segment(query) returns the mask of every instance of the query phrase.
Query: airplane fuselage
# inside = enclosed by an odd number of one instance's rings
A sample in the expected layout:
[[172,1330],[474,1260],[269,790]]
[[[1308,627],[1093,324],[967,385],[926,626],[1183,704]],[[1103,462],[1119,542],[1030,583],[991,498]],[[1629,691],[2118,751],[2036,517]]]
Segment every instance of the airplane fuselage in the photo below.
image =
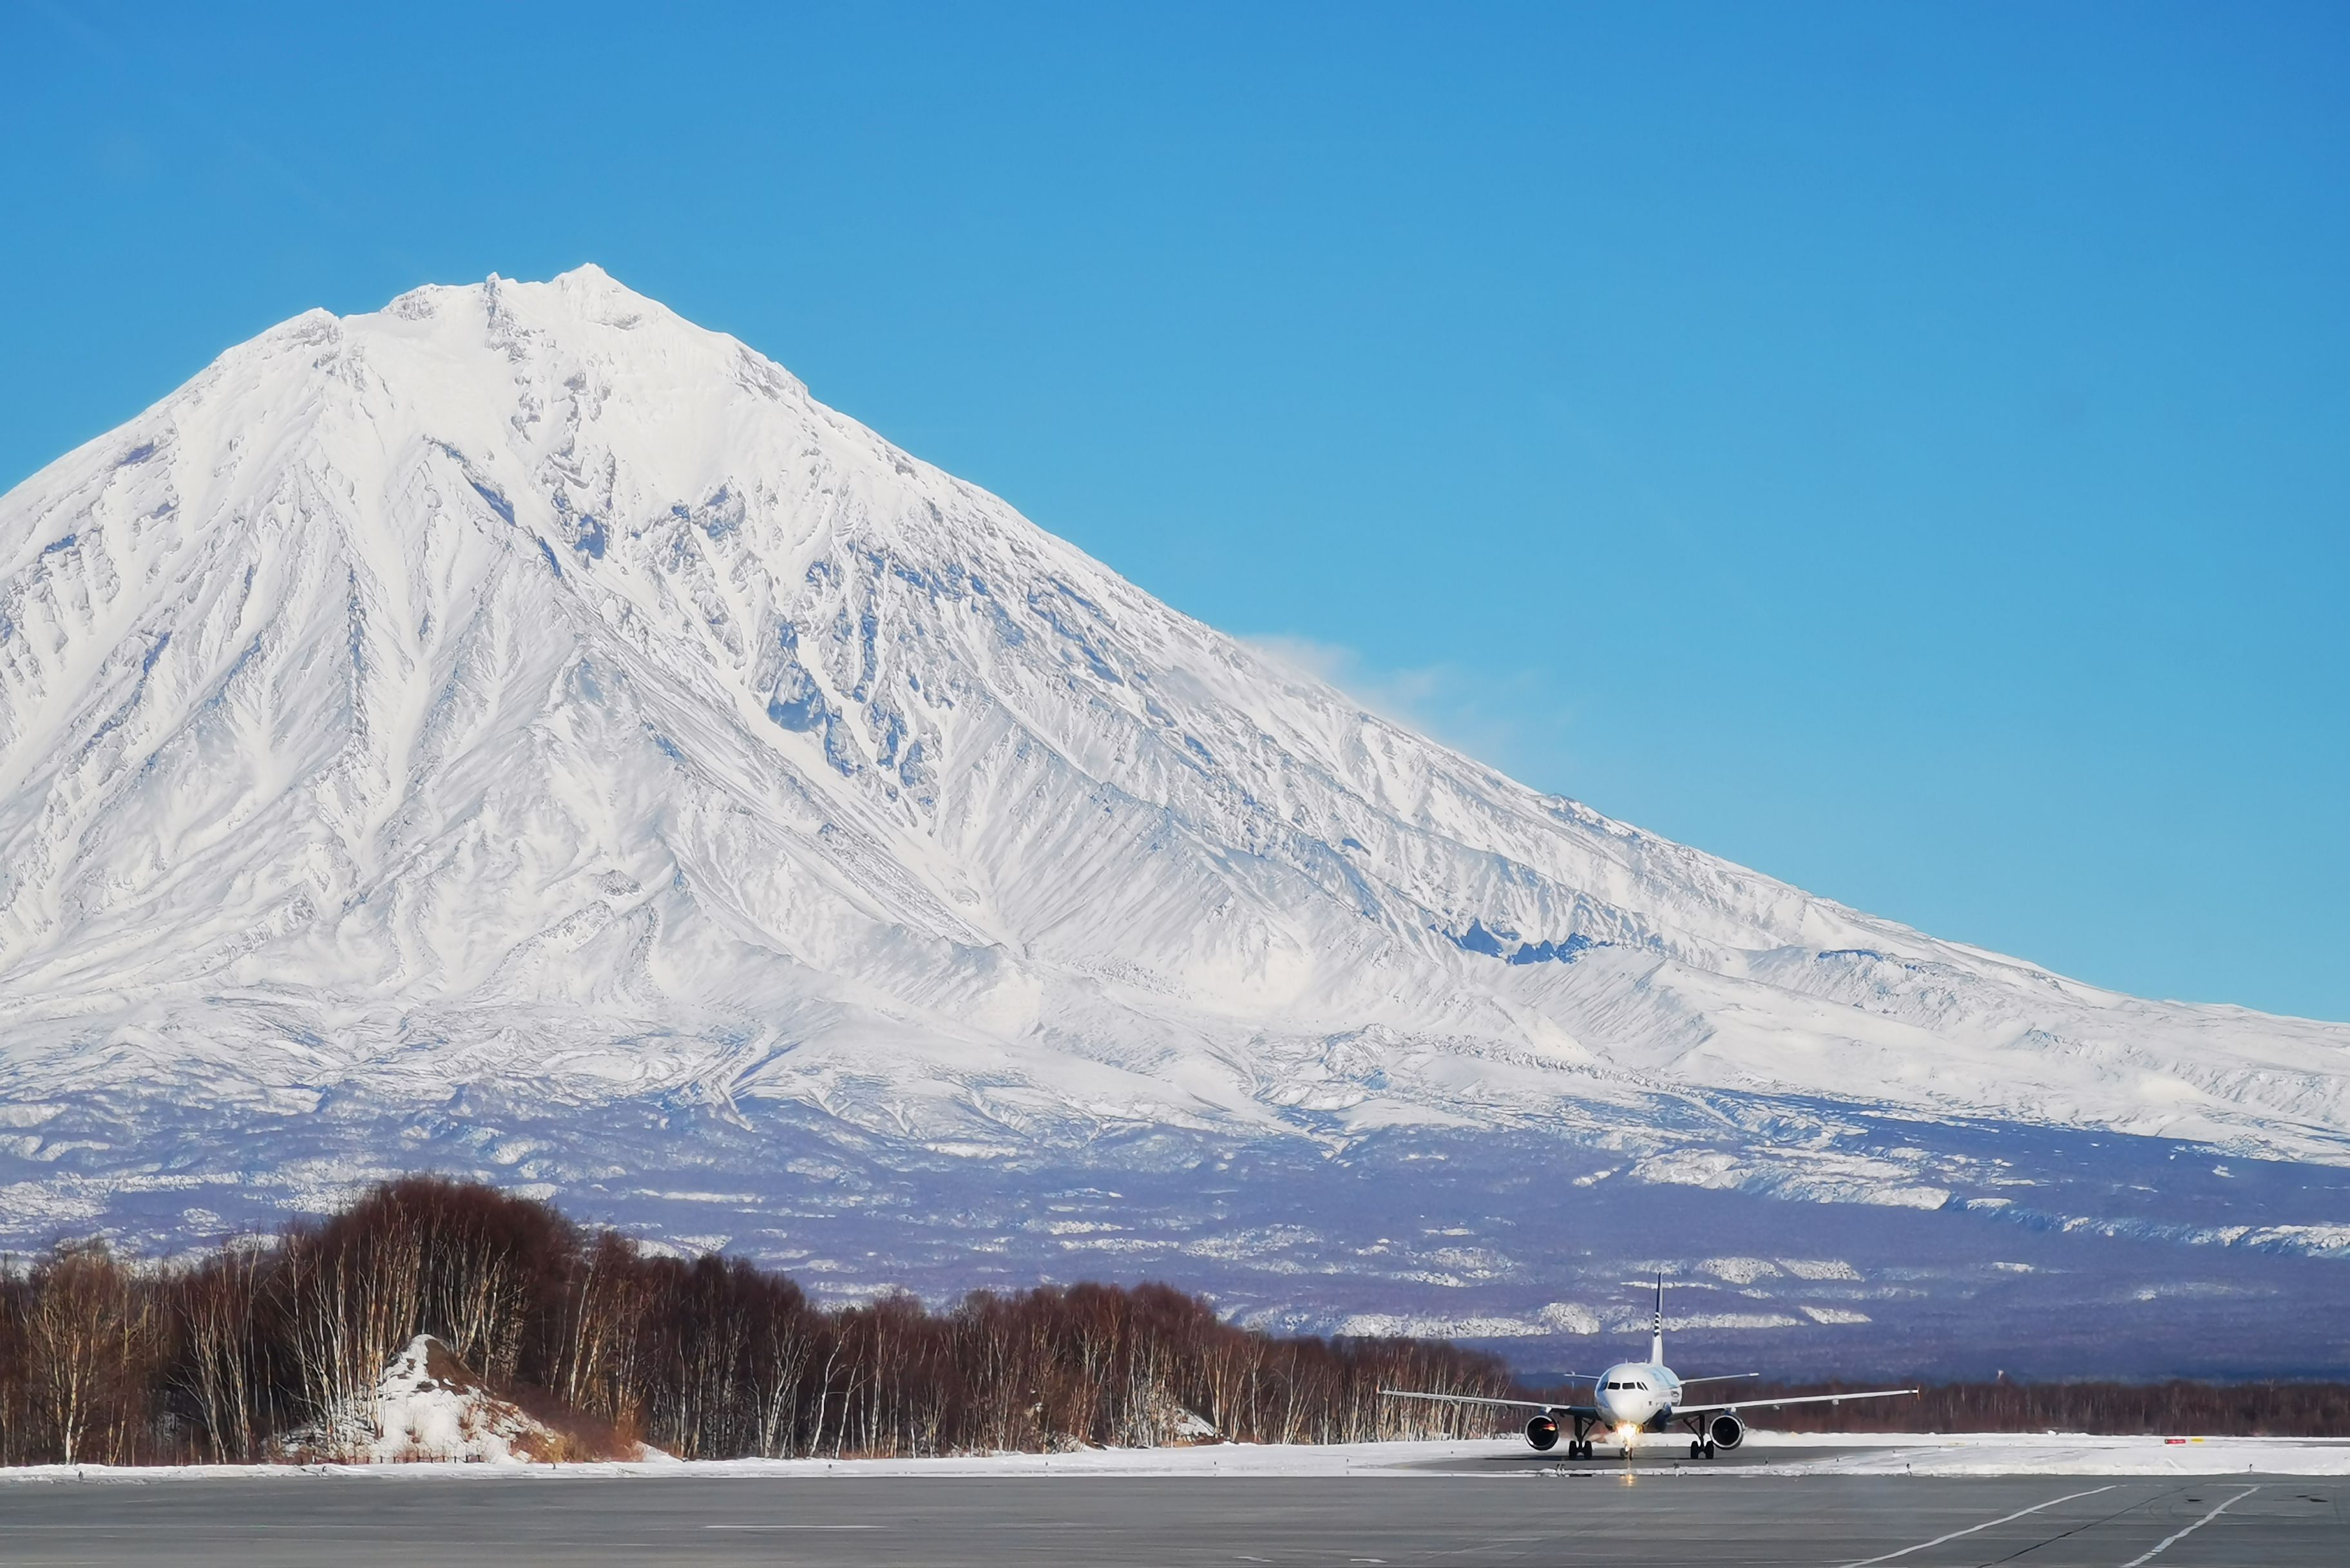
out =
[[1601,1426],[1621,1432],[1650,1429],[1660,1425],[1682,1400],[1682,1383],[1669,1367],[1654,1363],[1624,1363],[1608,1367],[1596,1382],[1594,1404],[1601,1417]]

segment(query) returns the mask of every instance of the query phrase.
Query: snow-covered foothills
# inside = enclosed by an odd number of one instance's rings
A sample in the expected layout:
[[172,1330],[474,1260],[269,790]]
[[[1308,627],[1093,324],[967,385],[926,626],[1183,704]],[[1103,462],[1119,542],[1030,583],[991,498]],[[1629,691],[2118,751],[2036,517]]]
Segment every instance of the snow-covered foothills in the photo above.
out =
[[[1347,1476],[1402,1480],[1477,1473],[1534,1480],[1555,1468],[1517,1461],[1498,1469],[1492,1460],[1527,1459],[1523,1444],[1507,1439],[1306,1445],[1211,1445],[1156,1449],[1093,1449],[1053,1455],[1012,1454],[911,1459],[765,1459],[536,1464],[519,1459],[482,1463],[145,1467],[45,1466],[0,1469],[0,1482],[74,1480],[134,1483],[160,1479],[354,1476],[401,1479],[534,1477],[556,1481],[596,1478],[734,1476],[779,1480],[895,1476],[1204,1477]],[[2350,1440],[2239,1438],[2170,1440],[2158,1437],[2095,1437],[2074,1434],[1962,1434],[1941,1437],[1756,1433],[1741,1457],[1767,1463],[1676,1465],[1669,1474],[1752,1480],[1830,1474],[1966,1475],[2350,1475]],[[1659,1438],[1659,1455],[1669,1463],[1675,1444]],[[1652,1459],[1640,1473],[1656,1474]]]
[[1268,1324],[1467,1334],[1566,1363],[1628,1307],[1617,1282],[1653,1263],[1700,1288],[1684,1309],[1727,1353],[1930,1365],[1953,1334],[2030,1322],[2039,1352],[2092,1347],[2108,1370],[2350,1363],[2345,1331],[2305,1309],[2341,1292],[2350,1245],[2350,1026],[2127,998],[1870,917],[1518,784],[1159,603],[1006,506],[819,404],[782,368],[587,268],[546,283],[421,288],[366,317],[308,313],[235,348],[162,402],[0,497],[0,1235],[20,1244],[101,1225],[148,1249],[201,1241],[407,1168],[473,1171],[684,1244],[734,1246],[836,1293],[1148,1272],[1205,1287]]

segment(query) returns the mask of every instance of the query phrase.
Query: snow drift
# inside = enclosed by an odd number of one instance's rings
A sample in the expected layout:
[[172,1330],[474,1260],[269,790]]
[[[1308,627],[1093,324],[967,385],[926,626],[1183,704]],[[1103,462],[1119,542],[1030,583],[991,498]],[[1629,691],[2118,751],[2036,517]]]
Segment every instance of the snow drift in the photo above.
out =
[[588,1460],[675,1462],[663,1453],[607,1431],[581,1432],[576,1419],[549,1423],[494,1391],[449,1345],[432,1334],[419,1334],[390,1361],[369,1397],[337,1409],[323,1428],[296,1433],[284,1446],[294,1453],[319,1450],[332,1462],[369,1464],[459,1462],[507,1465]]
[[430,1335],[419,1335],[387,1366],[367,1409],[351,1411],[345,1420],[349,1449],[373,1463],[426,1460],[512,1463],[557,1458],[563,1445],[556,1433],[511,1403],[494,1396],[443,1343]]

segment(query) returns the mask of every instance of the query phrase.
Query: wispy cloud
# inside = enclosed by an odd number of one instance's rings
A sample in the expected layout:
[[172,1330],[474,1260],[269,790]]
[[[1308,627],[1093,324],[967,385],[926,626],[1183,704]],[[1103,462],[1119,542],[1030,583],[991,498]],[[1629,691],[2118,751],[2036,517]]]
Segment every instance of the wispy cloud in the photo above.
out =
[[1538,671],[1495,671],[1446,662],[1398,669],[1379,669],[1352,647],[1289,634],[1247,635],[1241,639],[1266,659],[1341,691],[1372,713],[1428,736],[1540,788],[1559,788],[1555,780],[1544,776],[1556,770],[1566,714]]

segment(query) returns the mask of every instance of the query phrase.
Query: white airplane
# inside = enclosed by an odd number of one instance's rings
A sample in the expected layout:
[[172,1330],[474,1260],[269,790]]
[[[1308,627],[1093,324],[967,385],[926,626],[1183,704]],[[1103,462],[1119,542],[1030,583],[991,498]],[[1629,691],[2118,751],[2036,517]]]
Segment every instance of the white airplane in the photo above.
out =
[[1689,1385],[1760,1376],[1753,1373],[1681,1378],[1664,1364],[1663,1283],[1659,1273],[1649,1355],[1647,1363],[1620,1363],[1596,1376],[1569,1374],[1566,1381],[1594,1384],[1593,1404],[1569,1405],[1381,1389],[1384,1397],[1530,1409],[1538,1412],[1526,1423],[1525,1438],[1536,1451],[1548,1451],[1559,1442],[1562,1419],[1573,1422],[1567,1458],[1580,1459],[1594,1458],[1594,1429],[1610,1429],[1627,1458],[1639,1433],[1666,1431],[1678,1421],[1691,1432],[1690,1459],[1713,1459],[1719,1449],[1734,1449],[1742,1442],[1746,1427],[1739,1412],[1752,1408],[1918,1395],[1914,1388],[1685,1405],[1681,1399]]

